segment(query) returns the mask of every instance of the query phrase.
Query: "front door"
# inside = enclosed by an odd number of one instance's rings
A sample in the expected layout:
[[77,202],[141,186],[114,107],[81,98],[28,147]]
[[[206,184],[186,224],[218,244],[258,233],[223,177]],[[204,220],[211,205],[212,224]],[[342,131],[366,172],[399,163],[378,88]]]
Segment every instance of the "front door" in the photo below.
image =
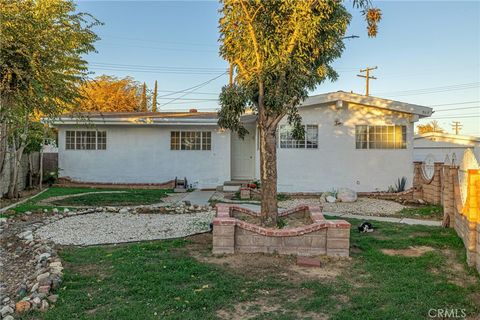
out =
[[237,133],[233,132],[231,134],[231,180],[250,180],[254,179],[255,165],[255,126],[246,127],[249,132],[242,140]]

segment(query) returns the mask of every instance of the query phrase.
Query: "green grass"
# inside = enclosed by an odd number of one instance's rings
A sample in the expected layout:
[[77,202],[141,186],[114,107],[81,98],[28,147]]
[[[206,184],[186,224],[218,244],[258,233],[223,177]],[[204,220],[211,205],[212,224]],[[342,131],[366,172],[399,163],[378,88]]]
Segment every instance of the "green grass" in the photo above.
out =
[[[93,188],[82,188],[74,187],[70,188],[64,187],[53,187],[38,196],[12,209],[17,213],[23,213],[27,211],[36,211],[46,209],[51,209],[56,206],[93,206],[116,205],[125,205],[146,204],[160,202],[162,197],[173,190],[167,189],[115,189]],[[106,191],[124,191],[127,193],[96,194],[92,194],[73,197],[59,201],[51,205],[40,204],[39,202],[52,197],[69,195],[93,192],[104,192]]]
[[[60,298],[55,307],[47,312],[29,314],[24,318],[61,319],[215,319],[217,310],[231,310],[239,303],[250,303],[247,311],[258,319],[303,319],[317,313],[323,313],[334,319],[416,319],[427,318],[429,308],[451,308],[464,309],[469,316],[480,315],[480,279],[474,270],[465,266],[465,250],[461,241],[451,229],[383,223],[377,222],[374,233],[358,233],[352,227],[351,242],[351,260],[345,261],[346,265],[337,277],[324,280],[300,276],[300,281],[291,280],[292,271],[272,258],[272,265],[253,270],[233,269],[226,265],[201,262],[191,257],[192,252],[197,256],[210,257],[211,245],[192,246],[188,240],[176,240],[113,246],[103,246],[83,248],[67,248],[59,252],[66,265],[63,287],[59,290]],[[436,249],[419,257],[389,256],[382,253],[381,248],[399,249],[411,246],[429,246]],[[255,256],[245,256],[245,264],[255,263]],[[264,305],[279,307],[273,310],[261,310]],[[292,262],[293,258],[283,257],[283,261]],[[360,221],[350,220],[354,228]]]
[[422,205],[424,206],[412,207],[403,209],[397,213],[398,216],[414,218],[427,219],[434,219],[441,220],[443,217],[443,207],[439,205]]

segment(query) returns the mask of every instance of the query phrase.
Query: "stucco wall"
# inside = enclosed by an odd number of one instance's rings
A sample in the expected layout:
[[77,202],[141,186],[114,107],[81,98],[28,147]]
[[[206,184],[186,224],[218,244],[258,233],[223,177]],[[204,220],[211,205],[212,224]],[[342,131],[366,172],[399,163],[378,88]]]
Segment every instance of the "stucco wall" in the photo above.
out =
[[[65,150],[65,131],[82,129],[76,126],[59,126],[59,160],[60,176],[83,182],[118,183],[161,183],[175,178],[176,176],[180,178],[186,177],[190,183],[199,188],[213,188],[230,179],[230,132],[219,133],[215,126],[127,126],[96,126],[97,130],[107,130],[107,150]],[[212,132],[212,148],[208,151],[198,151],[170,150],[170,132],[175,130],[204,130]]]
[[[407,188],[412,185],[413,174],[413,125],[410,114],[389,111],[383,109],[360,106],[343,102],[343,107],[337,108],[335,104],[328,106],[316,106],[300,108],[300,113],[304,124],[319,124],[319,149],[286,149],[278,148],[278,191],[283,192],[318,192],[330,190],[334,188],[347,187],[362,192],[387,190],[390,185],[394,186],[398,178],[405,176],[407,180]],[[393,125],[407,125],[407,149],[357,150],[355,144],[355,125]],[[259,178],[259,165],[257,161],[256,172]],[[335,125],[336,119],[341,124]],[[281,124],[286,123],[283,119]]]

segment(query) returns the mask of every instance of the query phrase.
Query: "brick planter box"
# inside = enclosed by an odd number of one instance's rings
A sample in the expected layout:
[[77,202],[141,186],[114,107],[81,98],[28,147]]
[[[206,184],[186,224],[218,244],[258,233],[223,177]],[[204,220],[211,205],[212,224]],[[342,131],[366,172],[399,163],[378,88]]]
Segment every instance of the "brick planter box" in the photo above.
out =
[[267,253],[292,254],[304,256],[323,255],[349,257],[350,222],[342,220],[324,220],[320,207],[312,206],[302,206],[280,213],[280,217],[303,211],[311,216],[312,224],[300,227],[283,229],[266,228],[234,218],[235,211],[254,216],[259,216],[256,212],[230,204],[217,204],[217,215],[213,222],[213,254],[229,254],[237,252],[254,253]]

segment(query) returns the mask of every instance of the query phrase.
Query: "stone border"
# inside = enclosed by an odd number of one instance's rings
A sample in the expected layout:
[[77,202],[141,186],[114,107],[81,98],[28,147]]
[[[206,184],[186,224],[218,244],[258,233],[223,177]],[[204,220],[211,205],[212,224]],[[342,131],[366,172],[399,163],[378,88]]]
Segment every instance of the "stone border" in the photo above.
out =
[[9,210],[34,198],[40,195],[48,190],[50,188],[47,188],[31,196],[14,203],[2,208],[0,208],[0,213],[3,213]]
[[331,256],[349,256],[350,223],[344,220],[325,220],[320,207],[304,205],[281,212],[278,216],[285,216],[300,211],[308,211],[313,221],[312,225],[288,229],[280,229],[266,228],[250,223],[232,217],[232,210],[258,217],[259,213],[239,206],[224,204],[217,204],[217,216],[213,221],[213,254],[241,252],[255,252],[306,255],[312,255],[325,254]]

